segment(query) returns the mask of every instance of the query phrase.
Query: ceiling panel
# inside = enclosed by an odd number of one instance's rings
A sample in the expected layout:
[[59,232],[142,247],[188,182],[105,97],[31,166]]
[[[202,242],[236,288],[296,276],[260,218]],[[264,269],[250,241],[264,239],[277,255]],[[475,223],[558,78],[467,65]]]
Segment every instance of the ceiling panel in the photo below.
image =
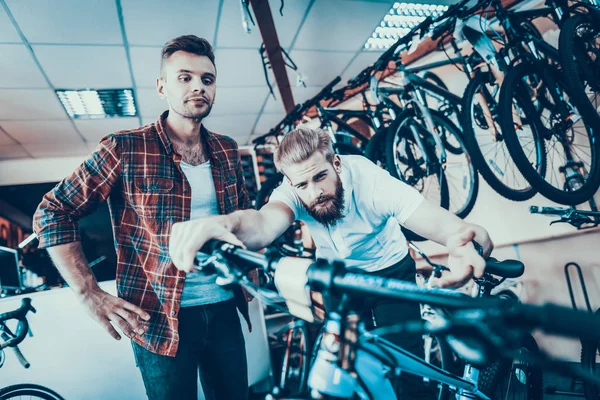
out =
[[382,52],[368,52],[364,51],[359,53],[356,57],[345,70],[342,76],[342,83],[346,83],[350,79],[356,76],[363,70],[369,66],[378,59]]
[[168,105],[166,101],[160,98],[155,88],[139,88],[137,91],[138,111],[141,115],[143,119],[151,119],[154,121],[166,110],[168,109]]
[[[262,40],[258,27],[251,25],[252,29],[250,34],[247,34],[242,27],[240,0],[224,0],[223,6],[217,39],[217,47],[251,48],[256,49],[260,48]],[[307,8],[311,0],[297,0],[285,2],[283,10],[283,17],[279,12],[281,1],[270,1],[271,10],[276,27],[279,41],[281,46],[287,50],[291,44],[303,18]]]
[[18,25],[29,42],[71,44],[123,44],[115,1],[95,0],[7,0],[7,4]]
[[38,67],[35,63],[28,49],[23,45],[0,45],[0,78],[0,87],[5,88],[47,88],[48,85]]
[[62,119],[68,119],[67,115],[55,94],[52,90],[46,89],[41,89],[37,90],[31,89],[0,89],[0,120],[19,120]]
[[262,60],[258,50],[242,49],[216,49],[215,60],[217,72],[217,83],[218,87],[239,87],[265,85],[266,81],[262,65]]
[[84,156],[90,153],[87,145],[82,141],[77,142],[73,141],[72,142],[60,143],[62,142],[48,143],[24,144],[23,146],[33,157],[38,158],[63,157],[78,156]]
[[383,3],[357,2],[342,0],[316,0],[310,11],[306,21],[302,28],[293,49],[327,50],[336,51],[358,51],[391,7],[395,1]]
[[261,135],[266,133],[278,123],[285,117],[285,113],[281,112],[282,113],[263,113],[260,117],[253,133],[253,138]]
[[120,46],[57,46],[35,45],[33,49],[42,67],[53,85],[57,88],[67,88],[76,89],[91,88],[95,89],[106,88],[123,88],[132,87],[130,75],[124,47]]
[[167,0],[122,0],[123,15],[128,39],[130,45],[150,45],[162,47],[169,40],[181,35],[193,34],[208,39],[212,44],[215,34],[219,0],[179,0],[175,2]]
[[5,43],[23,43],[19,35],[5,11],[3,7],[0,7],[0,42]]
[[132,68],[137,87],[154,88],[156,87],[156,80],[160,74],[160,65],[161,49],[156,47],[149,48],[133,47],[130,50],[130,55],[132,64]]
[[14,140],[4,132],[0,124],[0,146],[19,144]]
[[260,112],[268,89],[265,87],[249,87],[235,88],[223,87],[221,88],[217,87],[215,102],[210,115],[244,114],[248,114],[252,113],[256,114]]
[[70,121],[60,121],[51,120],[47,121],[3,121],[2,124],[3,129],[19,142],[22,144],[48,143],[67,144],[73,142],[83,142]]
[[86,119],[88,120],[79,119],[75,120],[75,124],[80,133],[84,136],[87,141],[93,143],[94,147],[100,140],[100,139],[109,134],[122,130],[134,129],[140,126],[139,119],[137,118],[130,117],[128,118],[119,118],[97,119]]
[[232,137],[240,143],[243,144],[250,135],[253,126],[257,118],[257,114],[252,114],[248,115],[211,116],[202,121],[208,129],[216,133],[217,133]]
[[13,145],[0,145],[0,160],[6,160],[23,158],[27,158],[30,156],[21,145],[11,144]]
[[324,86],[330,82],[344,70],[356,53],[357,52],[322,52],[294,50],[291,55],[297,66],[299,71],[308,86]]
[[224,0],[219,23],[219,27],[217,35],[217,47],[224,47],[247,48],[258,49],[261,45],[262,41],[259,29],[251,24],[251,33],[246,33],[242,26],[241,9],[241,0]]

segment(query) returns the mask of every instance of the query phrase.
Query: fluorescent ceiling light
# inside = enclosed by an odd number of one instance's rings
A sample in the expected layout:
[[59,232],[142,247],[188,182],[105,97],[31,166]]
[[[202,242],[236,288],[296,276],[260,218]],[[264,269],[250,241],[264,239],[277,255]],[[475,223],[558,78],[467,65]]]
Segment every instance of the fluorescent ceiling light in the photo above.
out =
[[414,27],[430,16],[434,19],[446,11],[449,7],[445,5],[428,4],[420,3],[396,2],[373,32],[364,45],[364,50],[369,51],[382,51],[387,49],[393,45],[397,40],[405,35]]
[[56,90],[56,93],[69,117],[81,119],[88,119],[137,116],[137,110],[134,99],[133,93],[133,89],[104,89],[96,90],[86,89],[84,90]]

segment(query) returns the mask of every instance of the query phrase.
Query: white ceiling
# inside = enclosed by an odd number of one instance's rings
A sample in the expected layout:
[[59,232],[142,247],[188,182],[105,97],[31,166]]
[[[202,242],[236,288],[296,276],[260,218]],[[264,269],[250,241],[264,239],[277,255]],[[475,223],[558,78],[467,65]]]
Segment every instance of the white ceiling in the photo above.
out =
[[[274,100],[268,92],[259,51],[261,40],[258,28],[254,26],[250,35],[243,32],[239,0],[0,0],[0,159],[71,156],[88,154],[102,136],[117,130],[133,128],[154,121],[167,106],[155,92],[161,47],[168,40],[183,34],[194,34],[208,39],[215,46],[218,75],[216,103],[205,123],[209,129],[232,136],[241,144],[249,143],[250,138],[267,131],[285,115],[276,87]],[[293,87],[295,102],[305,101],[337,75],[343,75],[344,82],[372,62],[379,54],[361,52],[362,46],[374,28],[393,4],[394,0],[286,0],[282,17],[279,13],[280,0],[270,0],[279,40],[298,67],[307,84],[307,88]],[[58,88],[119,88],[133,87],[137,96],[139,117],[99,120],[70,120],[53,91]],[[296,74],[288,69],[291,84],[295,86]]]

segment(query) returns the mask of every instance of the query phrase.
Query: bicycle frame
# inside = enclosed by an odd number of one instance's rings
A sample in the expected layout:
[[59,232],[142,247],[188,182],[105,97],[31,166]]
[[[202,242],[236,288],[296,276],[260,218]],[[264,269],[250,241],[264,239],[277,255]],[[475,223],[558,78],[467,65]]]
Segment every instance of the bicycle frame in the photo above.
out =
[[333,144],[337,143],[336,135],[341,135],[338,132],[333,130],[332,122],[338,125],[338,131],[341,129],[360,141],[361,143],[360,148],[364,149],[370,138],[368,138],[353,128],[345,121],[338,116],[340,114],[350,117],[364,118],[365,114],[364,110],[347,110],[334,108],[324,107],[317,105],[317,110],[319,118],[321,121],[321,128],[327,130],[330,135]]
[[[474,395],[481,399],[490,399],[477,389],[478,370],[467,364],[463,378],[435,366],[382,338],[360,331],[355,323],[345,324],[343,331],[341,317],[338,313],[330,313],[325,325],[325,335],[343,335],[345,340],[342,344],[339,357],[326,349],[327,344],[321,346],[316,360],[311,369],[308,380],[309,388],[321,394],[348,399],[355,395],[364,400],[387,400],[396,398],[394,388],[389,378],[391,374],[397,376],[401,371],[437,381],[458,391],[457,399],[472,399]],[[352,343],[352,338],[358,338],[361,332],[359,340]],[[354,314],[350,313],[348,318],[352,320]]]

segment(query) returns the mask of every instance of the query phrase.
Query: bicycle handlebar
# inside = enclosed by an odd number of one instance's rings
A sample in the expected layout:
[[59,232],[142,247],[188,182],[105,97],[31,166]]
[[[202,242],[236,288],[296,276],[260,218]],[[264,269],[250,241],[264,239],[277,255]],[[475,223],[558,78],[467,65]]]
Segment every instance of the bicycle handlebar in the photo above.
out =
[[589,216],[600,216],[600,211],[594,211],[578,210],[569,208],[557,207],[546,207],[530,206],[530,213],[535,214],[551,215],[562,216],[568,216],[572,214],[577,214]]
[[16,347],[23,341],[29,329],[28,320],[27,322],[26,316],[29,311],[34,313],[36,312],[35,308],[31,304],[31,298],[24,298],[20,307],[16,310],[0,314],[0,324],[10,319],[16,319],[18,322],[16,333],[13,338],[7,340],[3,343],[0,344],[0,349],[3,349],[7,347]]
[[[538,327],[553,333],[570,336],[582,336],[594,341],[600,339],[600,318],[587,312],[577,311],[570,308],[548,304],[542,306],[521,304],[501,298],[473,298],[456,291],[444,289],[421,288],[415,284],[395,279],[377,276],[363,272],[347,270],[343,262],[320,259],[310,265],[307,271],[308,285],[312,290],[328,294],[356,293],[422,303],[437,307],[472,310],[480,310],[484,315],[504,320],[507,326],[519,326],[533,329]],[[234,271],[241,274],[258,267],[266,271],[276,271],[278,263],[286,262],[287,257],[272,257],[246,250],[222,241],[211,240],[201,250],[202,258],[211,253],[212,263],[222,262],[235,264]]]

